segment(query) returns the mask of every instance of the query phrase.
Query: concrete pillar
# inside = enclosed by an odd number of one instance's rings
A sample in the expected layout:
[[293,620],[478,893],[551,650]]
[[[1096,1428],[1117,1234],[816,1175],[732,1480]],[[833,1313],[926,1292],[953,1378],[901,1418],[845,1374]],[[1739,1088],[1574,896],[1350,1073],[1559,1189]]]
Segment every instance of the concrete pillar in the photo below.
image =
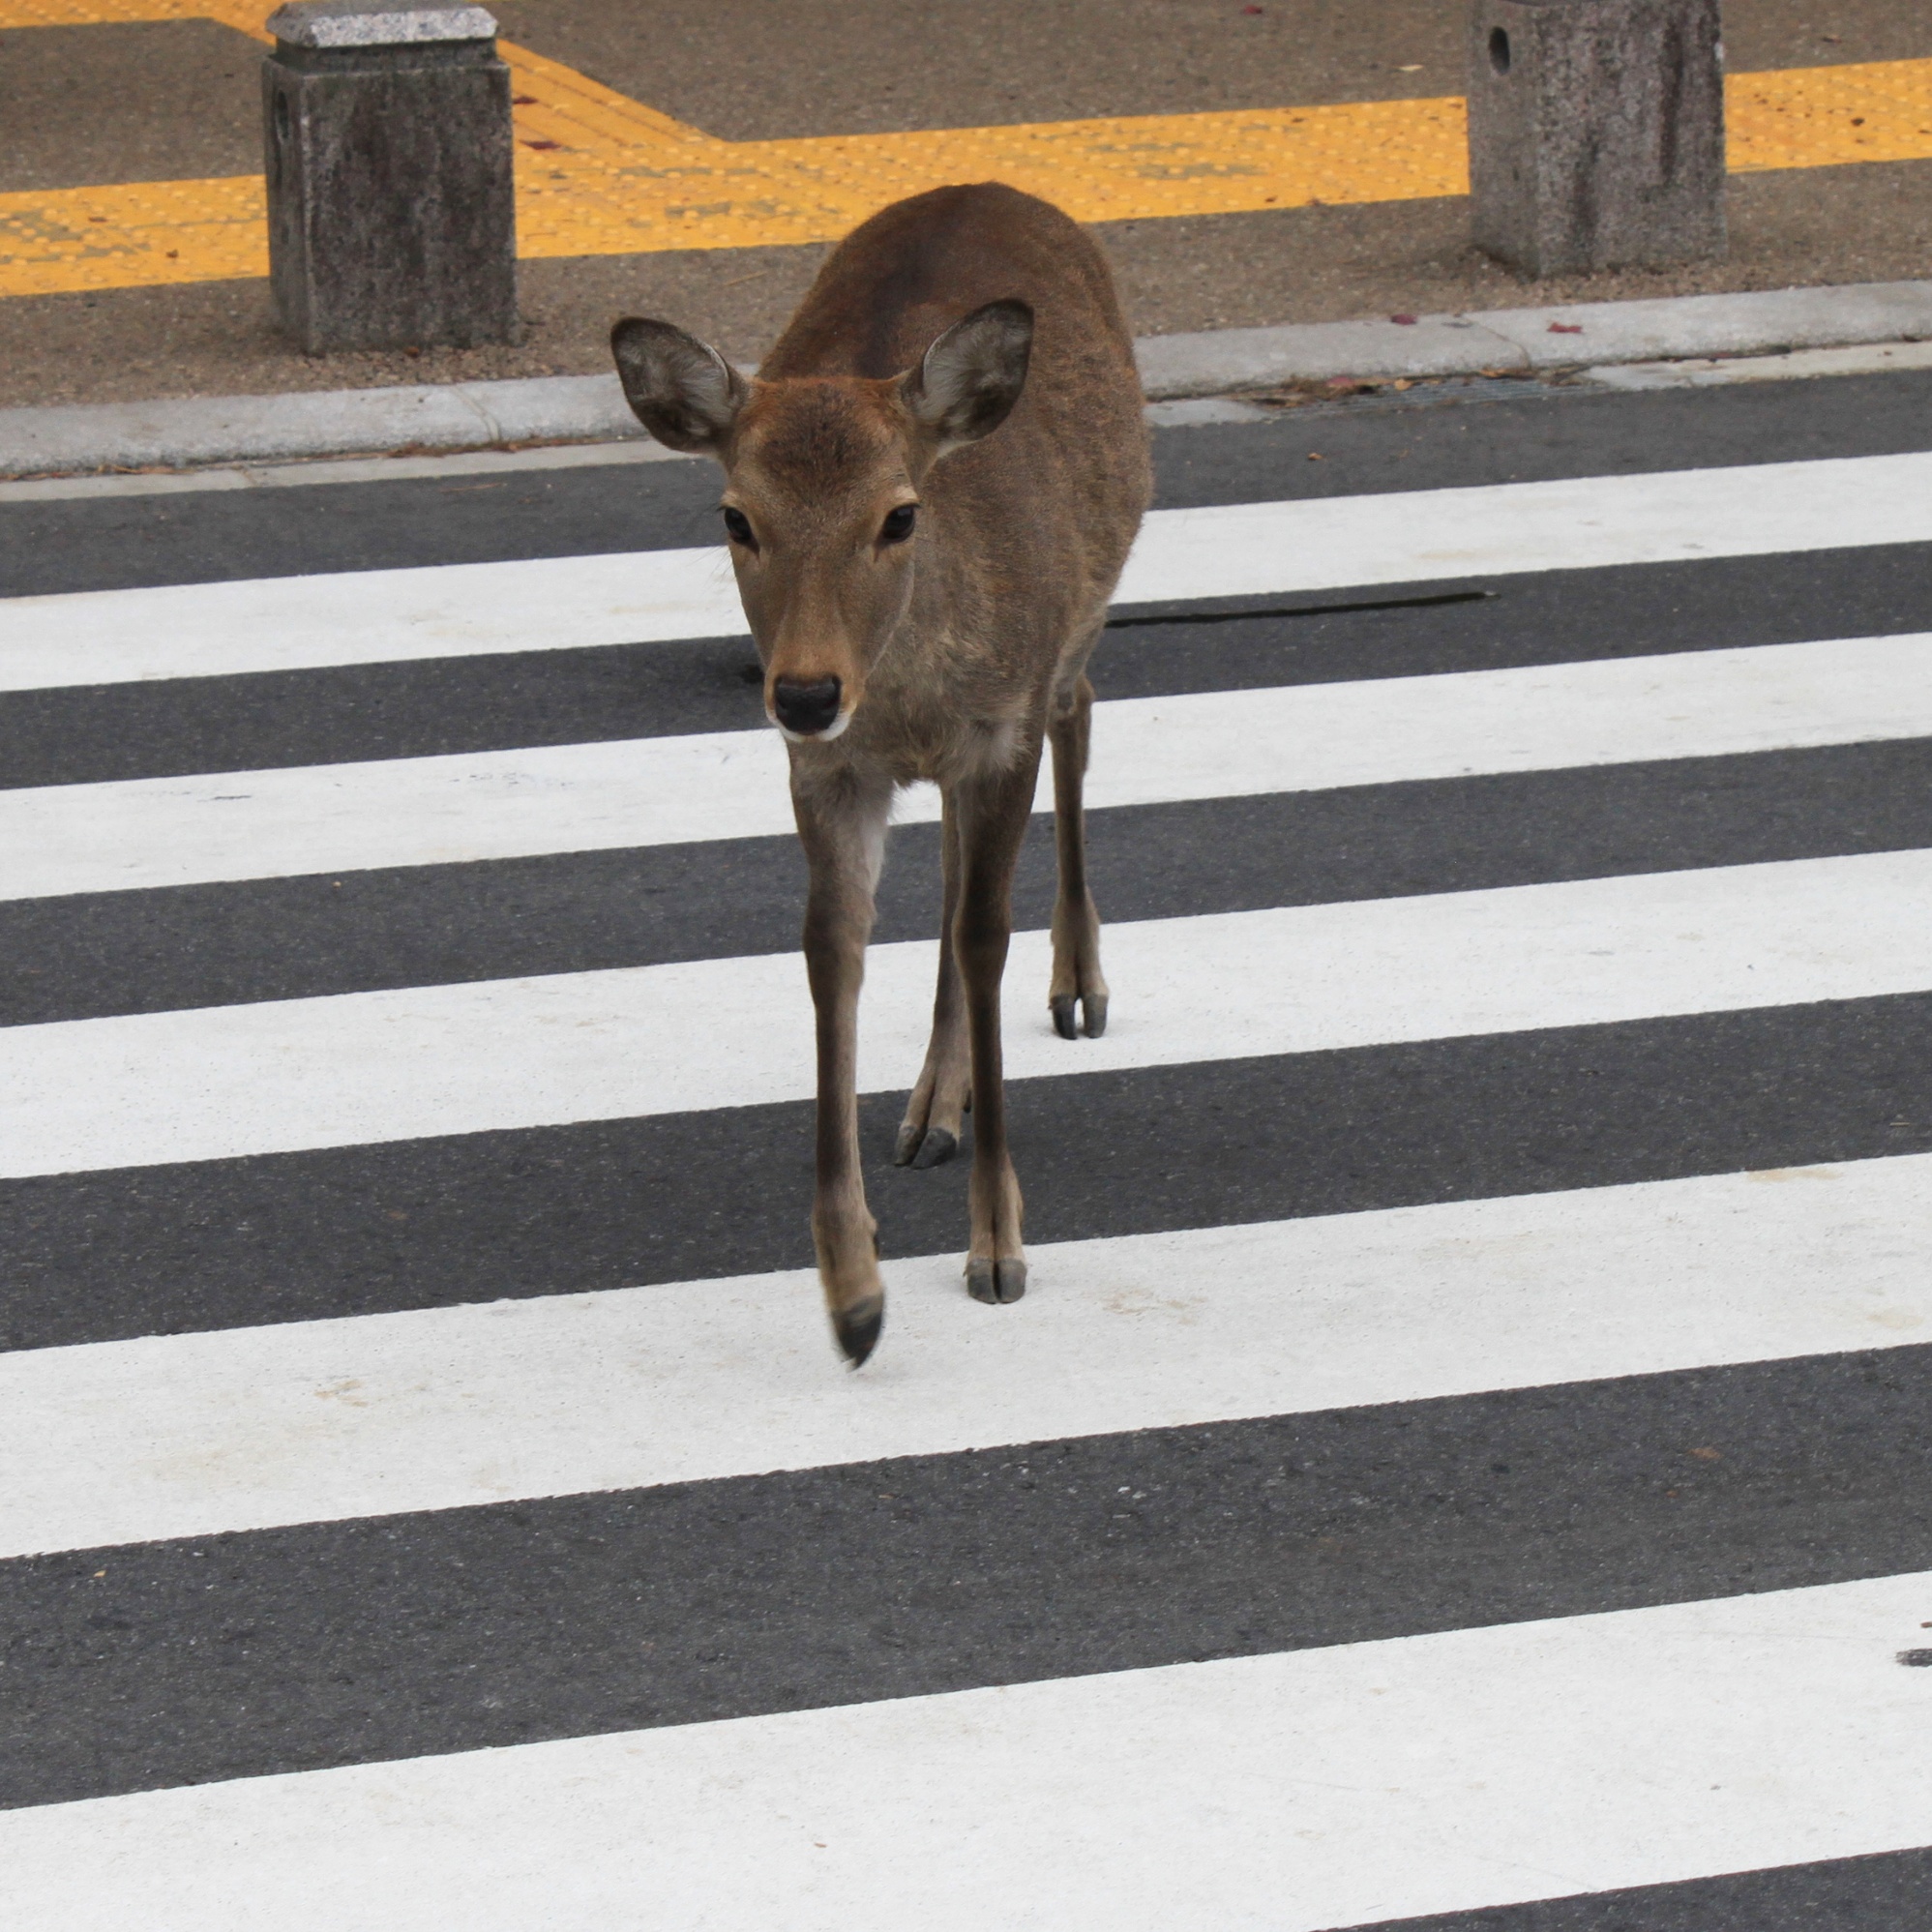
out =
[[272,286],[284,329],[306,351],[504,343],[518,340],[510,79],[494,46],[495,20],[481,5],[409,5],[406,0],[295,0],[267,20],[278,45],[262,66]]
[[1533,278],[1621,267],[1663,266],[1722,256],[1726,248],[1720,0],[1472,0],[1469,45],[1469,136],[1474,240],[1479,248]]

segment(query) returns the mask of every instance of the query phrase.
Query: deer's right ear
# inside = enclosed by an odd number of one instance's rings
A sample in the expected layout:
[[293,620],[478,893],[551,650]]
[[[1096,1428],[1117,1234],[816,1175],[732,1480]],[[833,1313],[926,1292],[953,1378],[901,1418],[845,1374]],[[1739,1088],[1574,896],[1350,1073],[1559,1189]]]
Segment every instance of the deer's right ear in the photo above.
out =
[[650,434],[669,447],[683,453],[720,455],[748,393],[744,380],[713,347],[662,320],[632,317],[618,321],[611,331],[611,348],[628,403]]

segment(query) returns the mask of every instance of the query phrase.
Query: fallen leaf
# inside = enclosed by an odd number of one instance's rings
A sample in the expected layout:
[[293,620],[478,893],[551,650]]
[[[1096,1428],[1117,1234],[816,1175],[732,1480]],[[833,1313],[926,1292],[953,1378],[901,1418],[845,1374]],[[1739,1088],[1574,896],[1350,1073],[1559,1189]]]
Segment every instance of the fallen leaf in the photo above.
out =
[[1392,387],[1399,392],[1407,390],[1413,385],[1412,379],[1404,377],[1395,380]]
[[1574,334],[1584,333],[1583,325],[1568,325],[1553,321],[1548,327],[1548,333]]
[[562,145],[558,142],[549,139],[541,138],[537,139],[527,139],[522,143],[528,148],[538,151],[546,151],[556,150]]
[[1324,460],[1323,456],[1320,453],[1308,453],[1307,461],[1321,461]]
[[1688,1453],[1693,1457],[1701,1460],[1709,1461],[1722,1460],[1721,1453],[1713,1447],[1703,1446],[1690,1449]]
[[1396,313],[1390,315],[1388,319],[1393,323],[1408,326],[1416,324],[1417,316],[1408,313]]

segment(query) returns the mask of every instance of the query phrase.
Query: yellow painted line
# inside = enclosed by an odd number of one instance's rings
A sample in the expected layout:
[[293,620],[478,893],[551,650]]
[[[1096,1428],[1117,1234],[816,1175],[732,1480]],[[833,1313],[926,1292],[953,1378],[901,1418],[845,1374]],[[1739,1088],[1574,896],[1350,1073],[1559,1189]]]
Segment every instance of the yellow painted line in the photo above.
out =
[[[809,243],[835,239],[889,200],[945,183],[997,178],[1045,196],[1089,223],[1466,194],[1464,102],[1448,98],[752,142],[724,142],[520,46],[501,45],[513,77],[520,252],[526,259]],[[263,191],[259,177],[0,194],[0,296],[264,276]],[[1735,172],[1932,158],[1932,59],[1734,75],[1726,82],[1730,166]],[[0,0],[0,27],[208,16],[263,39],[264,0]]]

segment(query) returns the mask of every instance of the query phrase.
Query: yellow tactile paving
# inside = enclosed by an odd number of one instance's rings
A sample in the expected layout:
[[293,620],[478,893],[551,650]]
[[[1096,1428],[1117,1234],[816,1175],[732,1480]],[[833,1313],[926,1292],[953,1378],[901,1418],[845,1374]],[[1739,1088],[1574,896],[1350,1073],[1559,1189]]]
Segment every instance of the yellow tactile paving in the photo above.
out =
[[698,140],[518,158],[520,253],[539,257],[830,240],[894,198],[943,183],[996,178],[1045,195],[1083,220],[1092,221],[1449,194],[1467,191],[1462,103],[1451,100],[1091,121],[896,134],[740,143]]
[[1726,89],[1727,161],[1733,172],[1932,158],[1932,59],[1737,74],[1729,77]]
[[247,176],[101,187],[0,195],[0,295],[22,295],[258,277],[268,274],[265,184],[260,176]]
[[[624,97],[571,70],[506,42],[498,46],[512,72],[516,125],[520,139],[538,145],[552,140],[572,146],[645,142],[664,137],[725,146],[647,106]],[[200,18],[230,26],[266,45],[273,43],[263,24],[281,0],[0,0],[0,30],[25,27],[128,23]]]
[[[526,258],[728,248],[831,240],[890,199],[947,182],[998,178],[1042,194],[1087,221],[1243,212],[1284,207],[1451,195],[1467,193],[1463,101],[1452,98],[736,143],[711,137],[522,47],[501,45],[513,76],[520,251]],[[265,275],[264,194],[259,177],[0,194],[0,296]],[[1932,59],[1735,75],[1726,83],[1733,171],[1932,158]],[[0,27],[210,17],[263,39],[264,0],[0,0]]]

